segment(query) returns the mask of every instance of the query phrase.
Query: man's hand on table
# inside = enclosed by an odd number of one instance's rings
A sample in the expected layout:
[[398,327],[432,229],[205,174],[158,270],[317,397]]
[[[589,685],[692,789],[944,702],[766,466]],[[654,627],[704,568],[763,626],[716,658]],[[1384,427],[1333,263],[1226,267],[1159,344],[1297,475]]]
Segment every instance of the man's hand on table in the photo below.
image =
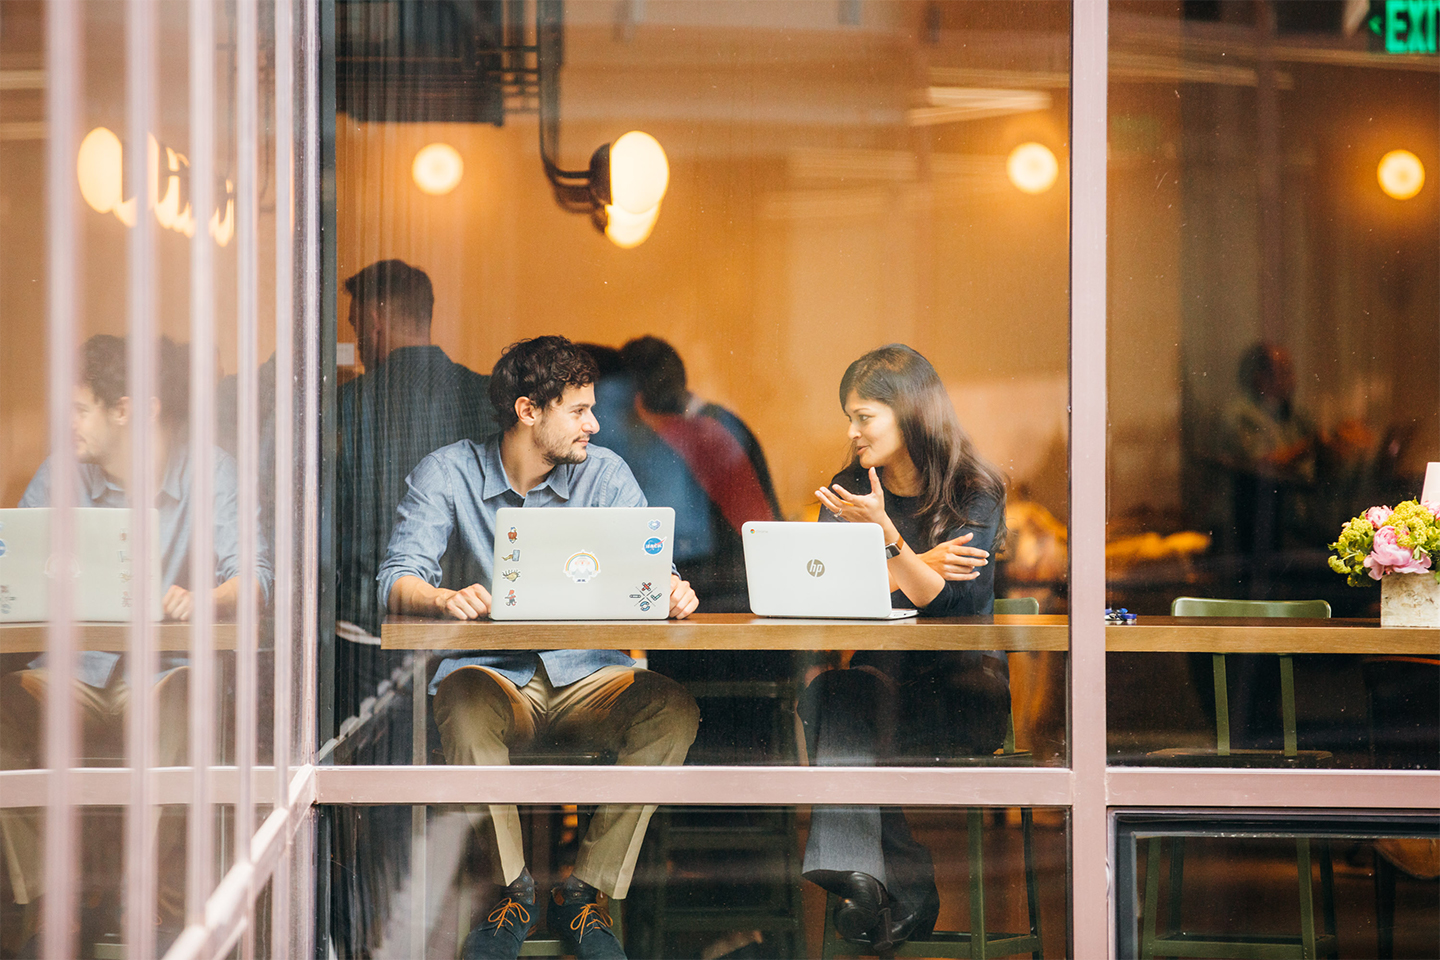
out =
[[672,573],[672,586],[670,601],[669,617],[673,619],[685,619],[698,608],[698,597],[688,581],[683,580],[678,576]]
[[473,584],[460,590],[440,590],[435,600],[438,617],[462,620],[472,620],[486,617],[491,609],[491,594],[480,584]]

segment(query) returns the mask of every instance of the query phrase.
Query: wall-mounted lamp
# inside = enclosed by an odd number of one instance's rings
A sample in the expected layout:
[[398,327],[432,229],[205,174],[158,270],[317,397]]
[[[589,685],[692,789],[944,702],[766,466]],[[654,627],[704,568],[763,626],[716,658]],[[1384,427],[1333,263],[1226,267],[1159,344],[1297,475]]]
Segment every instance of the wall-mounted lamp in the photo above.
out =
[[615,245],[628,249],[639,245],[649,236],[657,220],[661,202],[668,188],[669,168],[665,152],[654,136],[634,130],[594,150],[587,170],[571,171],[559,167],[559,71],[563,58],[563,5],[561,0],[537,0],[537,44],[540,150],[542,163],[560,207],[571,212],[588,214],[594,223]]
[[1053,152],[1041,143],[1029,142],[1016,146],[1007,159],[1007,175],[1014,186],[1025,193],[1040,194],[1050,189],[1058,178],[1058,162]]
[[1386,153],[1379,162],[1377,169],[1377,179],[1383,192],[1394,199],[1403,200],[1413,198],[1424,186],[1425,176],[1423,165],[1417,156],[1408,150],[1398,149]]
[[437,196],[448,194],[459,184],[464,172],[464,164],[461,155],[453,146],[440,142],[427,145],[417,152],[412,165],[412,176],[419,189],[430,195]]

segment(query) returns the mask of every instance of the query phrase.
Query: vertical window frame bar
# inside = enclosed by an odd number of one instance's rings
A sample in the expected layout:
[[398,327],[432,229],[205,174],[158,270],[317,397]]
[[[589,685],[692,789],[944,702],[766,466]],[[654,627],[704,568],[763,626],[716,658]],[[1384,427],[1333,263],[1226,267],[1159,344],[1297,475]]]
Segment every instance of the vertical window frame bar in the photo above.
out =
[[[251,862],[251,842],[255,832],[255,801],[251,777],[256,757],[258,616],[256,519],[258,510],[258,417],[257,404],[258,249],[257,158],[258,126],[258,10],[256,0],[237,0],[237,184],[238,428],[238,538],[240,565],[237,616],[236,689],[236,762],[240,777],[235,817],[235,864],[240,867]],[[253,914],[257,890],[253,883],[243,906],[248,920],[241,955],[247,960],[254,955]]]
[[[293,393],[294,385],[294,82],[293,5],[291,0],[275,0],[275,160],[276,182],[275,288],[276,394],[274,399],[275,449],[273,559],[274,636],[273,761],[275,772],[275,807],[286,805],[293,822],[303,812],[289,804],[293,637],[294,517]],[[288,955],[290,920],[290,860],[288,844],[276,867],[272,896],[271,957]]]
[[1072,0],[1070,291],[1070,526],[1069,613],[1071,645],[1069,737],[1073,786],[1070,904],[1074,956],[1114,956],[1113,901],[1107,814],[1105,672],[1105,561],[1107,350],[1106,327],[1106,163],[1108,75],[1108,0]]
[[214,582],[215,365],[214,246],[209,231],[209,214],[214,206],[215,150],[214,7],[203,1],[189,7],[190,58],[189,79],[191,197],[198,224],[190,247],[191,319],[190,370],[191,505],[190,582],[195,588],[192,599],[189,751],[192,768],[191,810],[188,825],[187,924],[204,923],[204,907],[212,888],[215,859],[215,839],[209,771],[216,759],[212,693],[215,685],[214,618],[213,592],[207,587]]
[[[47,11],[46,59],[48,136],[46,209],[48,224],[48,423],[50,456],[51,552],[63,570],[69,569],[74,546],[73,526],[76,479],[76,458],[71,421],[76,373],[75,340],[80,249],[79,215],[71,179],[78,143],[83,40],[79,5],[53,3]],[[63,693],[47,697],[44,715],[48,771],[46,816],[44,829],[46,857],[43,948],[46,956],[68,956],[74,947],[69,927],[78,905],[78,816],[70,771],[75,762],[78,729],[74,697],[66,695],[75,682],[76,634],[71,618],[72,581],[60,576],[50,583],[47,643],[50,690]]]
[[156,8],[151,0],[132,0],[127,4],[125,56],[128,139],[133,162],[128,173],[129,189],[137,204],[136,222],[130,229],[128,249],[128,392],[130,396],[131,474],[126,496],[131,510],[132,603],[129,648],[128,761],[132,775],[126,835],[126,941],[132,956],[149,956],[154,954],[157,863],[151,773],[155,760],[152,681],[157,671],[154,626],[150,619],[153,586],[148,577],[152,549],[149,511],[154,502],[154,438],[149,412],[155,389],[155,234],[150,211],[154,200],[148,162],[149,140],[156,115]]

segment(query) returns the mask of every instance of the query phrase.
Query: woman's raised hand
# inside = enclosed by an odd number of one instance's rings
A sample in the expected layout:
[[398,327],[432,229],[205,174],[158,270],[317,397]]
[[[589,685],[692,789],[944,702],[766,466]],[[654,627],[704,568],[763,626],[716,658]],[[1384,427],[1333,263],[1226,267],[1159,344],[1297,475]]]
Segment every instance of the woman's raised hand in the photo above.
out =
[[884,507],[884,491],[879,481],[877,471],[872,467],[869,471],[871,489],[868,494],[850,493],[837,483],[828,488],[817,489],[816,494],[824,507],[848,522],[867,522],[880,524],[889,533],[894,531]]

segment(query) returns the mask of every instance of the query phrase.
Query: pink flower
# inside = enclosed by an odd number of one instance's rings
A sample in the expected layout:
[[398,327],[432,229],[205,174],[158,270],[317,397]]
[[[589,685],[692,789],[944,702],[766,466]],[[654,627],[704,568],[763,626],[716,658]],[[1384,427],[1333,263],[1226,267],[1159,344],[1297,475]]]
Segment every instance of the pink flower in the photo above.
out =
[[1368,509],[1363,515],[1369,522],[1377,531],[1393,513],[1392,509],[1387,506],[1377,506]]
[[1380,580],[1384,575],[1392,573],[1424,573],[1431,569],[1431,559],[1427,554],[1417,561],[1411,551],[1398,544],[1398,531],[1393,527],[1381,527],[1376,530],[1371,553],[1366,557],[1364,564],[1373,579]]
[[1440,519],[1440,501],[1422,501],[1421,505],[1435,515],[1437,519]]

